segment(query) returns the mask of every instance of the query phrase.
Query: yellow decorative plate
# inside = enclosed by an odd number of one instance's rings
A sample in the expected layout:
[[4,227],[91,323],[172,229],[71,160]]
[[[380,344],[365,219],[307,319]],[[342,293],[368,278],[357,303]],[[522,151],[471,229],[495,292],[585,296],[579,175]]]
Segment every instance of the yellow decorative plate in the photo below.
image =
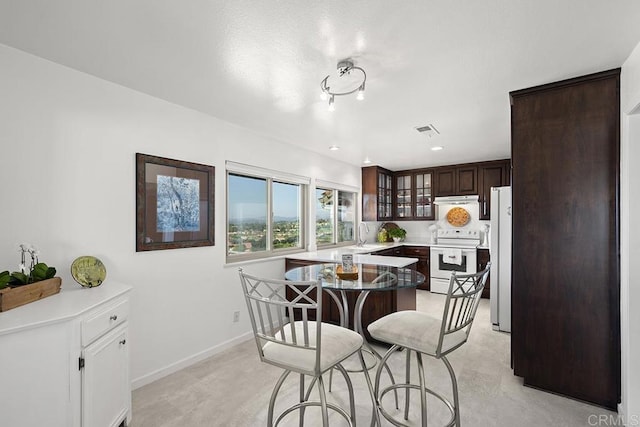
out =
[[448,211],[447,216],[447,221],[452,225],[458,227],[464,226],[468,223],[470,219],[470,215],[468,211],[461,207],[454,207]]
[[74,280],[84,287],[96,287],[102,284],[106,277],[106,269],[103,263],[99,259],[92,256],[81,256],[74,260],[71,266],[71,273]]

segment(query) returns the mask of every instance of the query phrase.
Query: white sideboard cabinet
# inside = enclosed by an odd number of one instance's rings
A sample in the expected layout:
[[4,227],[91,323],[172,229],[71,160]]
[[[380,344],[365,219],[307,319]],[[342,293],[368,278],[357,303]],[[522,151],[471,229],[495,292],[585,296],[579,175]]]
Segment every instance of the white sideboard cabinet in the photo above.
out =
[[129,304],[130,286],[108,280],[100,287],[88,289],[74,284],[65,284],[59,294],[4,312],[0,314],[0,404],[1,424],[14,427],[46,426],[51,427],[116,427],[129,425],[131,418],[131,393],[129,373]]

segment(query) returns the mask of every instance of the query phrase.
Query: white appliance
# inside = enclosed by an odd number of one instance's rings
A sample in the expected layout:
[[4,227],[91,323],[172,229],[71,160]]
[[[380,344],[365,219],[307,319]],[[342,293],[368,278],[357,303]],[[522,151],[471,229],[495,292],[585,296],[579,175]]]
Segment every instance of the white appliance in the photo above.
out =
[[489,249],[491,262],[490,283],[490,297],[491,321],[495,330],[511,332],[511,270],[512,236],[511,193],[511,187],[493,187],[491,191],[491,210],[490,243]]
[[[440,197],[435,198],[437,226],[436,237],[436,243],[430,246],[430,292],[445,294],[448,292],[450,277],[452,272],[473,273],[477,272],[477,247],[480,242],[480,232],[478,195],[473,196],[462,196]],[[465,209],[469,216],[468,222],[461,226],[454,226],[447,221],[447,214],[452,208],[461,207]]]

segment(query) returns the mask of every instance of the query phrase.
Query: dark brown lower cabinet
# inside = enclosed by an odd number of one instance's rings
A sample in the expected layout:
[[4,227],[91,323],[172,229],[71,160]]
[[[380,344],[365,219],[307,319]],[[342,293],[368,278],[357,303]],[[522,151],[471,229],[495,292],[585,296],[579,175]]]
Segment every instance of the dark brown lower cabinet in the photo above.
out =
[[[477,249],[477,272],[483,271],[490,260],[490,253],[488,249]],[[488,299],[490,298],[490,281],[491,277],[490,273],[486,280],[484,289],[481,297]]]
[[514,373],[523,378],[525,384],[614,409],[620,399],[620,340],[619,189],[620,69],[604,72],[511,93],[513,226],[512,301],[512,354]]
[[[367,330],[368,325],[378,319],[386,315],[397,311],[406,310],[415,310],[416,306],[416,292],[415,288],[410,288],[394,291],[374,291],[369,294],[363,307],[362,314],[362,325],[366,339],[369,341],[374,341],[369,334]],[[333,299],[325,292],[323,292],[323,317],[322,321],[337,324],[340,322],[340,316],[338,308]],[[348,291],[347,298],[349,310],[349,327],[353,330],[353,318],[355,303],[360,292],[356,291]],[[322,263],[318,262],[290,259],[288,257],[285,262],[285,272],[296,267]],[[293,298],[292,291],[287,290],[287,298]]]
[[425,290],[430,290],[430,248],[426,246],[405,246],[400,247],[402,248],[400,256],[406,257],[417,258],[418,262],[415,264],[416,270],[425,276],[425,281],[422,285],[418,285],[418,289]]

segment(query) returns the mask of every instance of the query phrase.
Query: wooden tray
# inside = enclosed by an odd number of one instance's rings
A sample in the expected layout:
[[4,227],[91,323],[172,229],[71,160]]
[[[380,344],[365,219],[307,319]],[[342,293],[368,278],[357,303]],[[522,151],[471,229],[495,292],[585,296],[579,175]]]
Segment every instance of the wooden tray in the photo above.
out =
[[342,265],[337,265],[336,270],[336,274],[340,279],[345,280],[357,280],[358,278],[358,271],[357,266],[353,265],[353,271],[351,272],[343,272],[343,270]]
[[61,277],[55,277],[53,278],[44,280],[34,283],[13,288],[5,288],[0,290],[0,312],[6,311],[19,306],[59,293],[61,285]]

